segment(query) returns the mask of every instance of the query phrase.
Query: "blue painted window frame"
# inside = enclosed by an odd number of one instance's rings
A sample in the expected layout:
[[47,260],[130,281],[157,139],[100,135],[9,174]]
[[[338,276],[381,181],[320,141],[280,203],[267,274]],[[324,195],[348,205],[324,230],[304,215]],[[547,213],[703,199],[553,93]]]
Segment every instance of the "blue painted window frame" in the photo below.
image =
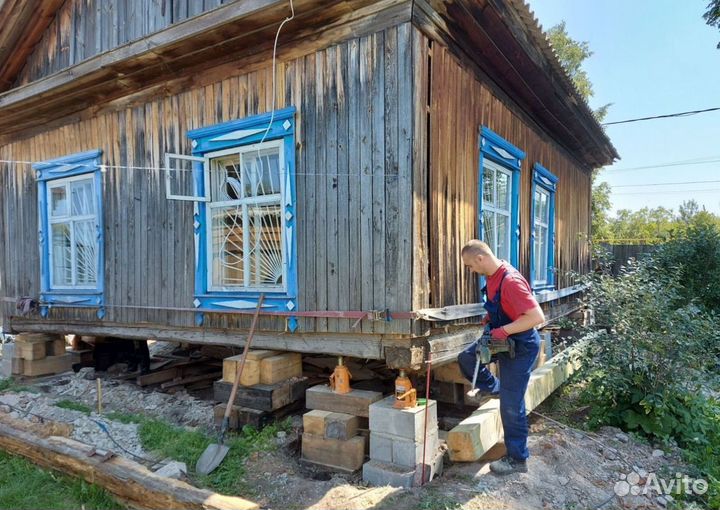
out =
[[510,228],[511,226],[510,253],[510,262],[514,267],[518,267],[519,259],[520,229],[519,212],[521,165],[526,156],[523,151],[487,127],[481,125],[479,134],[480,144],[478,183],[478,215],[479,237],[482,241],[484,237],[483,218],[483,177],[485,160],[489,160],[511,171],[512,179]]
[[[281,175],[285,180],[282,200],[283,240],[286,252],[286,283],[284,291],[262,291],[265,296],[263,310],[290,312],[297,307],[297,251],[295,157],[295,106],[284,109],[197,129],[188,132],[188,136],[192,141],[192,156],[205,158],[205,163],[193,162],[193,178],[200,197],[205,194],[205,172],[209,171],[209,159],[207,155],[221,150],[237,148],[261,142],[281,141],[284,159],[285,169],[281,169]],[[194,205],[195,273],[194,305],[197,309],[224,311],[256,308],[261,291],[243,290],[210,290],[208,283],[208,245],[207,202],[197,200]],[[287,324],[291,332],[295,330],[298,321],[291,316]],[[204,319],[203,313],[199,311],[196,315],[196,324],[201,325]]]
[[[535,293],[549,290],[555,289],[555,263],[554,259],[556,240],[555,226],[556,220],[555,216],[556,206],[556,195],[558,179],[554,174],[538,163],[535,163],[533,167],[533,178],[531,190],[531,209],[530,213],[531,223],[530,264],[530,281]],[[538,186],[539,186],[549,193],[549,210],[547,258],[548,259],[546,280],[543,285],[536,286],[535,284],[538,278],[535,274],[535,235],[535,193]]]
[[[101,319],[105,316],[104,303],[104,267],[105,263],[102,188],[102,150],[98,149],[66,156],[33,164],[38,186],[38,232],[41,266],[40,312],[43,317],[47,317],[53,304],[80,307],[97,308],[97,316]],[[91,174],[93,179],[96,211],[97,251],[97,280],[95,288],[53,288],[50,275],[50,246],[51,238],[48,196],[48,188],[54,182],[71,177]]]

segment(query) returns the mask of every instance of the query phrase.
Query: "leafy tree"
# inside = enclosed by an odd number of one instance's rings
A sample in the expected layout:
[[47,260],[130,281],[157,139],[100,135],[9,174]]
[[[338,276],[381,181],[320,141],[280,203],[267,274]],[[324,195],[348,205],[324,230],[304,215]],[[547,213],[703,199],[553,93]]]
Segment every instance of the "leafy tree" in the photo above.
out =
[[[708,25],[720,28],[720,0],[711,0],[707,6],[707,10],[703,16],[703,17]],[[720,43],[718,43],[717,48],[720,49]]]
[[682,202],[679,208],[679,221],[680,221],[688,225],[692,220],[698,213],[700,209],[698,203],[693,199]]
[[[592,189],[592,235],[593,239],[608,240],[611,235],[609,214],[611,207],[611,203],[610,199],[611,189],[610,185],[606,182],[599,183],[593,182]],[[595,175],[592,180],[595,181]]]
[[[566,21],[561,21],[560,23],[552,27],[548,30],[547,35],[555,52],[564,68],[582,96],[587,102],[594,94],[592,84],[587,73],[582,66],[583,62],[593,54],[589,47],[588,41],[577,41],[571,38],[566,29]],[[608,109],[611,104],[607,104],[593,111],[595,116],[600,123],[607,114]]]

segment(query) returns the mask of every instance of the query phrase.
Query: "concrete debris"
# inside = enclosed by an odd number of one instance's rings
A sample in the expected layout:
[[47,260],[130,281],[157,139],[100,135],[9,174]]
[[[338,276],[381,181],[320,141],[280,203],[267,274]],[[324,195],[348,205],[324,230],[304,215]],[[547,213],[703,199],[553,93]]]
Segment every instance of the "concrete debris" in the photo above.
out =
[[154,472],[160,476],[181,480],[187,476],[187,465],[183,462],[174,461],[170,461]]

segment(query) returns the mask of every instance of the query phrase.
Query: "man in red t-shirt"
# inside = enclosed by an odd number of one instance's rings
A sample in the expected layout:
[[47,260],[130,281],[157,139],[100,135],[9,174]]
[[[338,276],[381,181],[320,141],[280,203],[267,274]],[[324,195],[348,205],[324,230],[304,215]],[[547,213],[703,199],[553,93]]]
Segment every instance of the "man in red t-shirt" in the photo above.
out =
[[[545,321],[543,312],[536,300],[526,279],[507,262],[496,258],[487,244],[478,240],[471,240],[462,249],[462,259],[468,269],[485,277],[487,284],[484,289],[486,314],[482,322],[483,326],[490,324],[491,336],[497,339],[513,339],[515,343],[515,357],[510,357],[509,353],[497,353],[500,376],[499,380],[484,366],[478,375],[476,385],[484,394],[499,395],[501,419],[503,424],[505,444],[508,452],[506,456],[490,465],[492,472],[502,475],[527,471],[526,459],[530,456],[527,448],[528,426],[524,398],[530,375],[539,351],[540,339],[535,327]],[[478,340],[457,356],[461,371],[471,383],[473,378]]]

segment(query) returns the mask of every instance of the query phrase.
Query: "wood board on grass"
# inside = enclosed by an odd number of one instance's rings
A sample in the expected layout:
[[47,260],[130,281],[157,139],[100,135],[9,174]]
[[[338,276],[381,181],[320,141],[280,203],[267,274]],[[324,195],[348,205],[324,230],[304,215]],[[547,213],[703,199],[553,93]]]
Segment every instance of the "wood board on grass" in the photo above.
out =
[[134,461],[118,456],[105,461],[92,453],[93,447],[68,438],[55,436],[44,438],[15,427],[5,426],[0,428],[0,448],[12,454],[22,456],[39,465],[81,478],[88,482],[101,486],[133,508],[158,509],[229,510],[255,510],[260,507],[254,502],[238,497],[220,495],[211,491],[194,487],[185,482],[160,476]]

